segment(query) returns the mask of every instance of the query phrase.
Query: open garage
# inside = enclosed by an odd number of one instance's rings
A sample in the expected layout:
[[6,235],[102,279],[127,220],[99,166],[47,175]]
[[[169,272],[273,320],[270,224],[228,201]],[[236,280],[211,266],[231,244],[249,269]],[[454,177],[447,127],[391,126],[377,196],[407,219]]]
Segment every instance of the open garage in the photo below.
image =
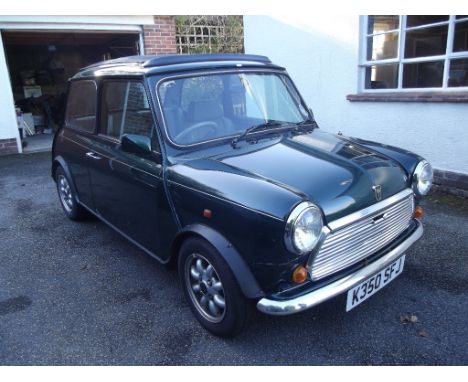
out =
[[6,31],[2,33],[3,45],[6,58],[16,112],[20,119],[20,134],[24,152],[36,151],[51,145],[53,134],[63,120],[65,99],[68,79],[74,75],[80,68],[99,61],[125,56],[138,54],[140,50],[140,34],[127,32],[65,31],[31,31]]
[[64,112],[63,105],[68,79],[81,68],[98,61],[136,54],[167,54],[176,53],[175,20],[174,16],[132,15],[75,15],[65,16],[13,15],[0,15],[0,105],[0,156],[4,155],[49,150],[54,132],[60,124]]

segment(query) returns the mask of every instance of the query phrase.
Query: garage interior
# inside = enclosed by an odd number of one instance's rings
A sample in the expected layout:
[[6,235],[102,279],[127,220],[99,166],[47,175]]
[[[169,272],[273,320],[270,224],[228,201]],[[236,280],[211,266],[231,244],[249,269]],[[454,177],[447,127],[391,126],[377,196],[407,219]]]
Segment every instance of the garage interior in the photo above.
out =
[[109,59],[138,54],[140,50],[140,33],[100,32],[91,32],[77,31],[73,32],[53,31],[2,31],[2,36],[19,126],[22,139],[23,153],[32,152],[50,149],[54,133],[63,122],[68,79],[74,75],[79,69],[96,62]]

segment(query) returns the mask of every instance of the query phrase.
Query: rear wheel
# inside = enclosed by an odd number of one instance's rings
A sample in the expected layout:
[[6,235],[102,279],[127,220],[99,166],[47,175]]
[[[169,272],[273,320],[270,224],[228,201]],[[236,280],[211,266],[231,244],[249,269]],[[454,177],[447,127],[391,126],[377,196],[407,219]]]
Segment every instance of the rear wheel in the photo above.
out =
[[197,238],[191,238],[186,240],[181,247],[178,262],[178,268],[182,286],[187,299],[194,314],[203,327],[215,335],[226,337],[235,335],[245,328],[251,313],[250,302],[244,297],[230,268],[218,252],[207,241]]
[[77,202],[76,195],[71,185],[70,181],[66,175],[62,167],[59,166],[56,170],[55,175],[56,184],[59,198],[62,207],[64,211],[68,218],[72,220],[81,220],[87,215],[85,209]]

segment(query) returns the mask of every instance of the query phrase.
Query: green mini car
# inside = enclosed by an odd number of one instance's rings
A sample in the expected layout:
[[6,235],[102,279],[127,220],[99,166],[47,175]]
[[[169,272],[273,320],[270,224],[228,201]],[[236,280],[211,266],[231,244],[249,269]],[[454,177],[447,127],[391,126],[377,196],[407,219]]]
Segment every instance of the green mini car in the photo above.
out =
[[235,335],[245,327],[254,307],[266,314],[285,315],[301,312],[336,296],[346,295],[346,311],[354,308],[390,282],[403,271],[406,251],[422,234],[420,198],[428,193],[432,184],[432,168],[424,159],[410,152],[386,145],[322,131],[286,71],[263,56],[234,54],[137,56],[107,61],[84,68],[69,81],[65,123],[53,139],[52,174],[64,212],[70,219],[77,220],[89,213],[96,216],[144,251],[162,263],[177,266],[182,287],[194,315],[207,330],[219,336]]

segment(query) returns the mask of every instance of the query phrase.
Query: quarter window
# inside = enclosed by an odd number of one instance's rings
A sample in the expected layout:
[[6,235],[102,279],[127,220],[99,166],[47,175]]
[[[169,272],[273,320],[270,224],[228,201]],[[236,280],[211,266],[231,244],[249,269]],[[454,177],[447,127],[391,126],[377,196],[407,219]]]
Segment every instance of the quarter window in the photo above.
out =
[[376,15],[364,17],[363,53],[361,63],[362,90],[370,91],[401,91],[413,89],[422,90],[468,90],[468,16],[426,15],[397,16],[393,15]]
[[65,123],[67,127],[71,127],[91,133],[95,131],[96,119],[96,111],[97,89],[95,82],[87,80],[85,81],[75,81],[71,83],[68,97],[68,101],[66,111]]

